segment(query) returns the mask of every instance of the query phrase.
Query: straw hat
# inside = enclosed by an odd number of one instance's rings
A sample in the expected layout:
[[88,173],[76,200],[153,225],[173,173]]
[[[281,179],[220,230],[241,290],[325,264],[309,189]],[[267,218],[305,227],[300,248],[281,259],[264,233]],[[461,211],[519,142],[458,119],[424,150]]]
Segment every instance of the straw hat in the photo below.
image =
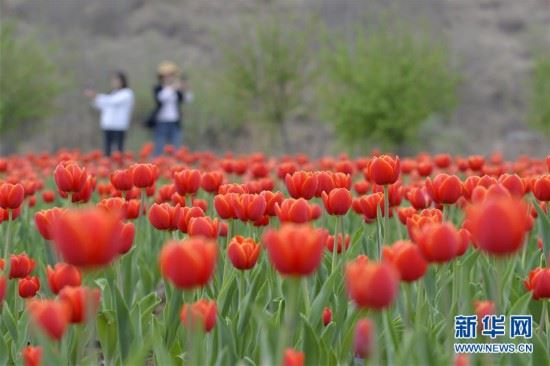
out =
[[174,63],[170,61],[164,61],[159,64],[159,65],[157,69],[158,74],[162,76],[173,75],[179,75],[180,71],[180,68]]

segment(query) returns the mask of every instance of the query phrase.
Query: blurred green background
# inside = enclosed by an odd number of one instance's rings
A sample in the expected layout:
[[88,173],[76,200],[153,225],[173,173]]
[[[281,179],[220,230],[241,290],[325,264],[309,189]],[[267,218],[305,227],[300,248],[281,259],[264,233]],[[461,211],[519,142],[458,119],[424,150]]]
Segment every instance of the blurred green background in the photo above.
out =
[[509,156],[547,154],[550,137],[550,0],[490,0],[468,1],[419,0],[239,0],[235,1],[199,0],[95,0],[2,0],[1,5],[0,100],[1,153],[50,150],[64,148],[99,149],[101,142],[97,112],[91,109],[81,92],[88,86],[105,92],[113,70],[125,70],[136,96],[136,107],[128,143],[134,149],[152,137],[141,125],[153,106],[151,88],[155,80],[156,65],[167,58],[181,65],[196,99],[184,109],[184,143],[194,149],[231,150],[238,152],[263,151],[276,154],[303,152],[316,156],[343,151],[359,154],[378,148],[409,154],[421,151],[448,151],[462,154],[501,151]]

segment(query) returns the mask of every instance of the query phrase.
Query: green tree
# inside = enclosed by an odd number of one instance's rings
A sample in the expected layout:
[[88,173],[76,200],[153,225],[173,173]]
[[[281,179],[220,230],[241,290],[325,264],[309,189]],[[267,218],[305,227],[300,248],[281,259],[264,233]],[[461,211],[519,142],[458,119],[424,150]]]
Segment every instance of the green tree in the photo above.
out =
[[531,108],[530,109],[529,124],[544,134],[548,138],[550,138],[550,52],[542,52],[535,56],[532,80],[532,93],[530,103]]
[[421,124],[435,114],[442,114],[451,110],[455,104],[455,90],[458,80],[456,73],[452,70],[447,50],[441,43],[435,42],[421,32],[414,33],[404,27],[391,27],[383,26],[376,29],[355,28],[352,42],[345,42],[342,36],[329,37],[323,53],[325,77],[320,88],[320,99],[328,121],[333,124],[335,132],[345,144],[357,148],[366,147],[368,143],[385,148],[403,148],[405,143],[411,144],[416,141]]
[[54,101],[61,91],[61,86],[57,64],[49,58],[50,54],[47,48],[31,38],[23,38],[16,36],[13,23],[3,23],[0,27],[0,130],[3,134],[11,129],[35,122],[51,115],[55,109]]
[[220,62],[217,67],[220,71],[214,87],[223,94],[224,102],[220,108],[224,113],[224,117],[235,126],[245,122],[263,122],[266,127],[278,129],[280,134],[283,146],[287,152],[291,147],[288,126],[290,120],[305,111],[306,99],[306,90],[313,75],[311,43],[308,32],[303,31],[304,26],[286,18],[283,23],[276,18],[272,18],[242,28],[234,36],[235,40],[230,42],[222,41]]

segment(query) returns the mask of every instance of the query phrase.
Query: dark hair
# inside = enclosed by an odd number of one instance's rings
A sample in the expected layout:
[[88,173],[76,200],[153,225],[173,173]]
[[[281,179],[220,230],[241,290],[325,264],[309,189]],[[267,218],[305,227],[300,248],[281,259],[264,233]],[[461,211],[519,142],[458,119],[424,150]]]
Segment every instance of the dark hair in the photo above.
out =
[[127,77],[125,73],[121,71],[118,71],[114,73],[114,77],[115,75],[119,80],[121,84],[121,88],[127,88],[128,86],[128,82]]

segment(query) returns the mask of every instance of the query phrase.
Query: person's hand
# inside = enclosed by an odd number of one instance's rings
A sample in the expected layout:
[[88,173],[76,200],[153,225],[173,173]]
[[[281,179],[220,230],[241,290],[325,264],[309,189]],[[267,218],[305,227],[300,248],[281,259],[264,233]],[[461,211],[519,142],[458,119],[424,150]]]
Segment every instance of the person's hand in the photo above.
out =
[[91,99],[95,98],[97,94],[94,90],[90,89],[85,89],[84,91],[84,95],[89,98]]

